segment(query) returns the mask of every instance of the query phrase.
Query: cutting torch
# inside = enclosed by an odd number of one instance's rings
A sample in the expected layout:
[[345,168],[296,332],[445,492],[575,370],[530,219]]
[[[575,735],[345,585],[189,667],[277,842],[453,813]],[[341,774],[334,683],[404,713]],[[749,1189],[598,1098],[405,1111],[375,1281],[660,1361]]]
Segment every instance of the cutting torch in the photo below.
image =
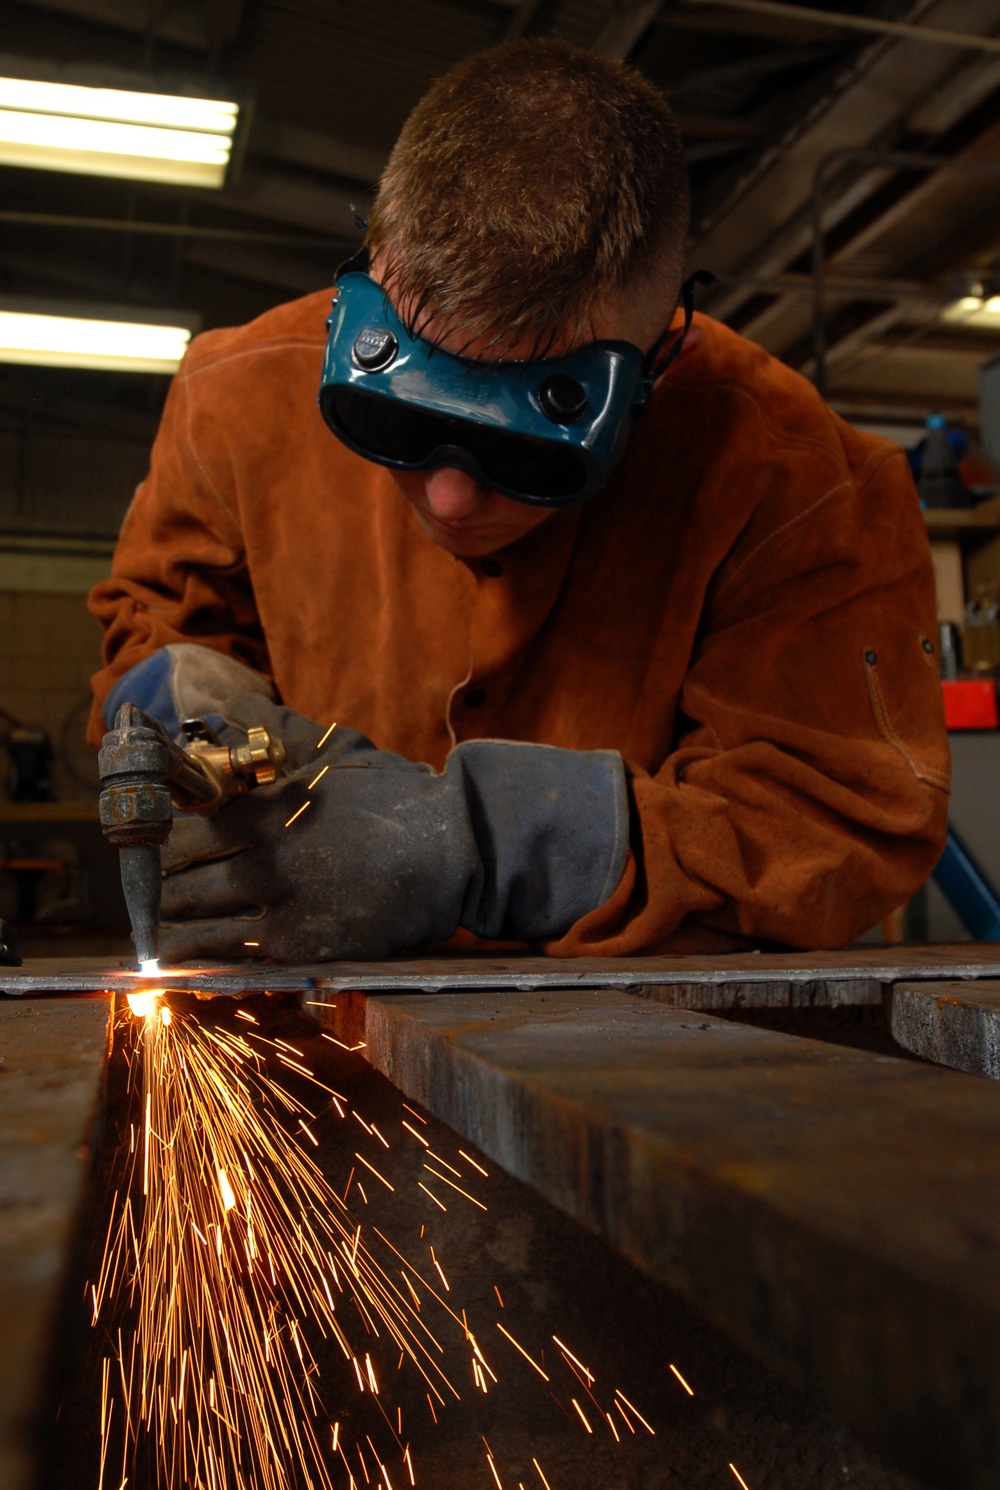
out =
[[105,839],[119,850],[122,885],[140,965],[157,961],[162,878],[161,849],[172,828],[174,811],[212,815],[227,801],[241,792],[275,782],[285,762],[285,745],[261,727],[252,727],[239,744],[220,744],[209,726],[199,719],[184,722],[185,745],[177,744],[159,722],[127,702],[118,709],[112,729],[105,734],[99,756],[101,783],[100,820]]

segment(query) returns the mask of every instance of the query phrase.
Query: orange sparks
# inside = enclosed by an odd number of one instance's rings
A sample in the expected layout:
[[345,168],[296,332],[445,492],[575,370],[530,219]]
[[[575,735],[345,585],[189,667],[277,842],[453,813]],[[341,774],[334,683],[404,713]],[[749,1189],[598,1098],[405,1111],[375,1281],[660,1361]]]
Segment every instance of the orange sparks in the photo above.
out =
[[413,1116],[416,1117],[418,1121],[425,1125],[427,1125],[428,1120],[418,1113],[407,1104],[405,1102],[401,1105]]
[[402,1120],[402,1126],[416,1138],[425,1148],[429,1147],[428,1142],[424,1137],[405,1120]]
[[488,1451],[487,1456],[487,1461],[497,1486],[499,1490],[504,1490],[492,1456]]
[[438,1207],[444,1211],[448,1209],[421,1181],[417,1181],[418,1185],[434,1202]]
[[582,1422],[588,1434],[593,1434],[593,1430],[582,1409],[575,1398],[570,1398],[571,1402]]
[[537,1460],[533,1456],[532,1462],[546,1490],[552,1490]]
[[143,1194],[147,1196],[149,1187],[149,1145],[151,1125],[151,1109],[152,1093],[147,1091],[145,1109],[144,1135],[143,1184]]
[[494,1284],[494,1291],[496,1294],[500,1307],[503,1308],[505,1307],[498,1286]]
[[437,1173],[430,1165],[426,1164],[423,1167],[431,1173],[435,1178],[444,1183],[482,1210],[487,1211],[488,1207],[445,1176]]
[[620,1436],[618,1432],[613,1419],[610,1414],[606,1412],[605,1415],[615,1440],[620,1443]]
[[745,1490],[750,1490],[749,1486],[735,1466],[731,1462],[727,1465],[732,1472],[741,1487]]
[[246,947],[259,947],[260,944],[259,941],[251,941],[245,940],[243,944]]
[[669,1368],[674,1375],[688,1394],[693,1397],[695,1395],[693,1390],[683,1376],[676,1366],[670,1363]]
[[386,1188],[393,1192],[395,1187],[367,1160],[361,1155],[356,1152],[355,1157],[369,1169],[381,1182]]
[[651,1436],[655,1436],[655,1431],[638,1410],[620,1390],[616,1388],[615,1394],[630,1410],[639,1421],[647,1430]]
[[430,1252],[432,1262],[438,1273],[441,1279],[446,1292],[450,1291],[450,1286],[439,1262],[435,1254],[432,1246]]
[[474,1159],[464,1151],[459,1148],[458,1153],[462,1157],[476,1169],[484,1177],[488,1177],[488,1172]]
[[595,1377],[569,1349],[569,1348],[554,1335],[551,1338],[565,1355],[577,1365],[587,1378],[588,1385],[593,1385]]
[[504,1326],[497,1321],[497,1328],[520,1353],[528,1362],[537,1373],[541,1376],[544,1381],[549,1382],[550,1378],[524,1349],[504,1327]]
[[328,728],[316,746],[317,753],[323,747],[336,727],[336,722],[333,722]]
[[236,1206],[236,1198],[226,1170],[221,1167],[218,1171],[219,1185],[224,1208],[227,1213]]
[[429,1158],[431,1158],[441,1165],[457,1178],[462,1178],[461,1172],[438,1155],[428,1147],[427,1153]]
[[311,804],[308,799],[292,816],[284,825],[286,829],[294,823]]
[[258,1024],[258,1020],[253,1015],[246,1011],[238,1008],[235,1012],[237,1017],[253,1024]]
[[311,791],[318,783],[327,772],[330,766],[326,765],[320,769],[320,770],[309,784],[307,790]]

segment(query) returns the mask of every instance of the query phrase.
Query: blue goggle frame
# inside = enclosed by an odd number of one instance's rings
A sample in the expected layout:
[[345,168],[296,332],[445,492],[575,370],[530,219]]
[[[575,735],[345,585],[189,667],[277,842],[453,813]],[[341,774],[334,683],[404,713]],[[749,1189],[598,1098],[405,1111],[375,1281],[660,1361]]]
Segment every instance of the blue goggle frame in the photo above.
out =
[[409,470],[451,465],[467,470],[491,490],[530,504],[559,507],[586,502],[602,489],[626,447],[634,421],[650,399],[654,380],[678,353],[691,316],[688,294],[686,328],[661,363],[654,360],[664,338],[647,355],[627,341],[596,341],[563,356],[529,361],[484,361],[451,355],[408,329],[396,314],[383,288],[367,275],[364,256],[348,262],[338,274],[318,397],[323,418],[340,440],[363,457],[388,467]]

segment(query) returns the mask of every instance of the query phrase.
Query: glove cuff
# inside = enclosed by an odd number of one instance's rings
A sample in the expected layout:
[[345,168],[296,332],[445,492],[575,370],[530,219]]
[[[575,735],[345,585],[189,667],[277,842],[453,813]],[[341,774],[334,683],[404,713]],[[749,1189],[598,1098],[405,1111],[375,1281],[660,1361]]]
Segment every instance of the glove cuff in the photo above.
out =
[[629,812],[624,765],[617,751],[571,751],[548,746],[472,740],[452,750],[444,776],[448,783],[461,781],[480,866],[466,888],[459,924],[481,937],[532,941],[559,937],[583,916],[600,906],[617,889],[628,854]]
[[162,723],[173,739],[179,738],[183,721],[193,718],[205,719],[217,728],[227,721],[225,707],[227,700],[250,692],[273,700],[274,689],[264,676],[234,658],[213,648],[193,643],[176,643],[162,648],[132,668],[118,680],[104,701],[102,712],[106,728],[111,728],[118,709],[123,702],[131,702]]

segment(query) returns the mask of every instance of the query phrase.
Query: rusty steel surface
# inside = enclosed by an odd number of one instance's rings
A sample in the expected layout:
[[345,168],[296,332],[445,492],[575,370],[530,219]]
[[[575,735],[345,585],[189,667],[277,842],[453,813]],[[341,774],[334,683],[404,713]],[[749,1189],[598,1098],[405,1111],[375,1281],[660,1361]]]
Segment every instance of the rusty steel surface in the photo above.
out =
[[[211,965],[164,971],[160,976],[166,986],[230,994],[258,991],[359,989],[368,992],[438,992],[462,989],[530,990],[537,988],[617,988],[681,1007],[720,1008],[782,1005],[879,1004],[885,988],[901,980],[1000,978],[1000,944],[970,943],[950,946],[867,946],[838,951],[786,953],[738,953],[707,956],[561,959],[531,956],[419,957],[379,962],[331,962],[299,967],[276,966],[253,962]],[[0,969],[0,992],[11,996],[104,990],[129,986],[139,977],[136,965],[126,959],[54,959],[27,961],[22,968]]]
[[348,1044],[364,1038],[370,1061],[402,1090],[653,1276],[668,1283],[903,1467],[945,1490],[993,1490],[1000,1481],[1000,1087],[949,1071],[685,1012],[610,989],[592,992],[549,990],[528,993],[370,996],[340,991],[320,1016]]
[[979,980],[974,982],[929,982],[925,984],[901,983],[894,986],[891,1002],[891,1033],[899,1044],[925,1059],[965,1072],[1000,1079],[1000,981]]
[[35,1435],[51,1344],[50,1334],[59,1305],[72,1235],[89,1162],[90,1124],[97,1103],[107,1047],[110,1001],[106,998],[65,998],[30,1004],[0,1003],[0,1317],[4,1350],[0,1351],[0,1490],[27,1490],[34,1485]]

